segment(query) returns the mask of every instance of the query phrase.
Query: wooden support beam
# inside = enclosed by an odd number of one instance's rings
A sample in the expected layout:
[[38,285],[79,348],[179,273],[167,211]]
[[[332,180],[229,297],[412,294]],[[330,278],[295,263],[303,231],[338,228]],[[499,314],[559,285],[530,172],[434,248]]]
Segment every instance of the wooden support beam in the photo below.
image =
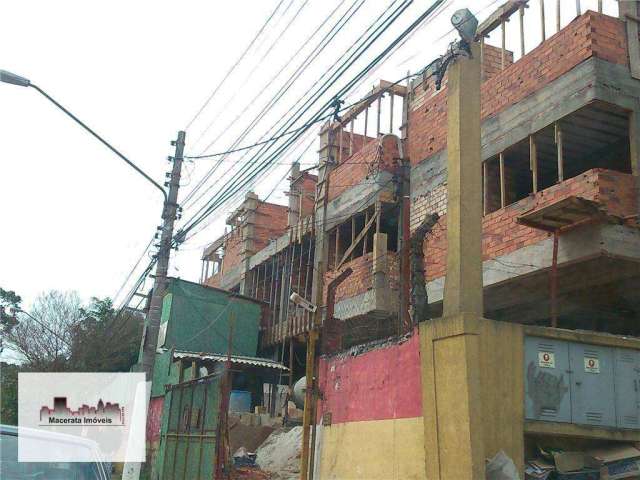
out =
[[353,119],[350,123],[350,129],[349,148],[349,156],[353,155],[354,139],[354,123]]
[[345,252],[340,262],[337,264],[336,269],[342,268],[341,267],[349,257],[355,248],[358,243],[362,240],[375,221],[377,216],[373,216],[367,223],[364,227],[362,231],[352,240],[352,244],[349,247]]
[[505,70],[506,58],[506,23],[504,17],[501,22],[501,70]]
[[340,257],[339,248],[340,229],[340,225],[339,224],[336,228],[335,246],[335,250],[334,261],[335,268],[337,268],[338,262]]
[[500,192],[500,196],[501,208],[504,208],[506,205],[506,196],[505,179],[504,158],[504,154],[502,151],[499,155],[499,170]]
[[394,100],[395,96],[392,92],[390,95],[390,124],[389,133],[393,135],[393,129],[394,109]]
[[533,193],[537,193],[538,189],[538,173],[537,150],[534,135],[530,135],[529,138],[530,150],[529,148],[530,158],[530,169],[532,173],[532,189]]
[[364,127],[364,134],[365,140],[366,140],[368,133],[368,117],[369,107],[367,106],[366,110],[365,108]]
[[[362,255],[366,254],[367,250],[368,242],[368,237],[366,234],[363,241],[363,246]],[[369,210],[367,207],[367,210],[365,212],[365,227],[369,220]]]
[[564,181],[564,170],[563,147],[563,142],[562,129],[560,124],[561,123],[557,122],[554,124],[555,128],[555,139],[557,147],[557,163],[558,179],[558,183]]
[[485,79],[484,59],[485,55],[485,37],[481,36],[479,41],[480,45],[480,50],[481,80],[484,81]]
[[520,38],[521,56],[525,56],[525,46],[524,23],[524,18],[525,8],[523,4],[519,9],[519,22]]
[[[355,243],[354,242],[355,237],[356,219],[356,215],[355,215],[351,217],[351,244]],[[350,257],[350,260],[354,259],[353,258],[353,252]]]
[[382,96],[377,97],[377,118],[376,135],[377,138],[380,134],[381,130],[380,131],[381,123],[381,100]]
[[483,216],[487,215],[488,209],[488,195],[489,187],[488,189],[489,184],[488,175],[488,161],[484,161],[482,165],[483,167]]
[[598,0],[598,13],[603,13],[603,0]]
[[556,25],[557,31],[558,33],[561,29],[561,0],[556,0]]
[[542,41],[546,41],[546,36],[545,15],[545,9],[544,0],[540,0],[540,13],[541,29]]

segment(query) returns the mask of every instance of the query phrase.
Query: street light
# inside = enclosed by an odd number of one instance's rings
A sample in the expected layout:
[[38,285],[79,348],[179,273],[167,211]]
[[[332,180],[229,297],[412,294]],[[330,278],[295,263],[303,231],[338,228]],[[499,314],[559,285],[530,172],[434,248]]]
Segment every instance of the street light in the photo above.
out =
[[25,87],[30,87],[36,90],[81,126],[113,152],[162,192],[165,204],[168,199],[166,191],[155,181],[114,147],[105,140],[74,115],[45,92],[39,87],[26,78],[4,70],[0,70],[0,82]]

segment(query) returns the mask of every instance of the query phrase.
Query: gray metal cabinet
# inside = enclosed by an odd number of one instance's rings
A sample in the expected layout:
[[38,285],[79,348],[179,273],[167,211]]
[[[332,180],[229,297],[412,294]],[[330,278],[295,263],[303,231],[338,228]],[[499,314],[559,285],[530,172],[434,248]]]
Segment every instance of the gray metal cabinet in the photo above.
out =
[[578,343],[569,343],[569,362],[571,370],[571,411],[572,423],[613,427],[616,426],[614,376],[614,353],[612,348]]
[[617,425],[622,428],[631,428],[636,429],[640,428],[640,352],[629,349],[617,348],[614,349],[615,363],[615,393],[616,399],[615,403],[617,420]]
[[525,337],[525,419],[621,428],[640,429],[640,351],[630,349],[606,347],[537,337]]
[[571,403],[569,381],[569,349],[568,342],[536,337],[525,337],[525,417],[528,419],[561,422],[571,422]]

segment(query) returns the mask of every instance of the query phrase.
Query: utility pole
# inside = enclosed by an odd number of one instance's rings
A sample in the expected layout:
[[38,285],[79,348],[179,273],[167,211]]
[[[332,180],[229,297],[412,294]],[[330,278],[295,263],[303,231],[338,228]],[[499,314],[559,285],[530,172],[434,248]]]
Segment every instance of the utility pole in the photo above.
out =
[[156,270],[150,305],[145,324],[145,333],[142,338],[141,353],[142,370],[145,372],[148,383],[152,380],[161,314],[164,294],[168,283],[167,276],[171,251],[174,225],[177,211],[177,201],[185,141],[185,131],[180,131],[176,140],[171,142],[175,149],[175,153],[173,157],[173,166],[168,184],[169,188],[167,200],[164,205],[162,215],[163,223],[157,258]]
[[[145,329],[142,337],[138,365],[141,371],[145,372],[147,382],[152,382],[164,293],[166,292],[168,281],[167,277],[172,244],[174,224],[178,207],[177,202],[185,142],[185,132],[179,130],[177,140],[170,142],[175,148],[174,156],[168,158],[173,161],[173,165],[169,181],[164,185],[169,187],[167,198],[163,206],[161,234],[157,259],[154,283],[150,305],[145,322]],[[138,480],[140,477],[141,463],[129,462],[125,464],[122,476],[123,480]],[[148,469],[155,479],[155,465],[147,465]],[[149,401],[150,386],[146,397]]]

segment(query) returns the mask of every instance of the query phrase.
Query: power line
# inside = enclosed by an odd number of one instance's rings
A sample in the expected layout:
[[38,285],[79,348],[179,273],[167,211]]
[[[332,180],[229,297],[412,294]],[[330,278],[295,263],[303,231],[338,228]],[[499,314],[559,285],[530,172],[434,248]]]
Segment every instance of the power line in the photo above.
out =
[[260,36],[275,14],[280,7],[284,0],[280,0],[276,7],[267,19],[249,44],[240,56],[217,85],[213,91],[191,120],[190,120],[185,128],[186,132],[191,126],[204,110],[236,68],[242,61],[251,48]]
[[[401,5],[385,19],[383,23],[375,29],[331,77],[341,76],[382,34],[404,11],[411,2],[407,2]],[[426,18],[441,4],[443,0],[435,1],[430,8],[415,21],[380,54],[362,70],[335,95],[337,99],[347,91],[390,51],[419,24]],[[225,195],[229,194],[230,190],[228,187],[224,192],[220,191],[217,198],[198,218],[192,219],[191,224],[178,233],[183,233],[191,229],[215,209]],[[236,188],[240,188],[270,165],[268,156],[263,162],[248,173],[245,169],[244,178],[239,179],[243,183]],[[337,78],[332,78],[331,82],[327,81],[315,91],[316,100],[334,83]],[[298,120],[308,108],[309,99],[303,106],[299,108],[294,119],[289,121],[289,125]],[[329,106],[330,108],[332,101],[326,103],[314,117],[312,121],[320,117]],[[295,138],[281,147],[270,156],[272,160],[285,149]],[[254,164],[262,152],[254,156]]]
[[[295,123],[314,103],[318,101],[337,80],[379,37],[406,9],[412,0],[400,5],[376,27],[374,31],[370,33],[331,76],[321,85],[315,91],[307,101],[295,111],[293,118],[280,127],[280,132]],[[269,156],[250,172],[251,165],[256,163],[265,150],[263,147],[253,158],[251,162],[245,165],[236,175],[242,183],[241,188],[249,181],[269,166]],[[294,138],[288,141],[270,156],[271,161],[281,153],[304,132],[304,130],[294,135]],[[334,103],[329,100],[308,123],[314,122]],[[215,206],[216,197],[212,200],[203,215],[207,215]],[[231,192],[229,187],[224,191],[220,189],[217,194],[218,198]],[[336,95],[342,95],[353,84],[353,80]],[[364,71],[370,68],[372,64],[368,64]],[[203,206],[196,215],[203,211]],[[394,1],[387,10],[393,6]],[[385,11],[378,20],[384,16]]]
[[[364,0],[354,0],[354,2],[330,30],[325,35],[316,46],[302,62],[297,68],[293,75],[282,85],[278,91],[262,109],[260,113],[253,119],[232,145],[231,148],[235,148],[252,130],[255,125],[275,106],[277,102],[291,86],[317,57],[320,53],[336,36],[359,9],[364,4]],[[221,164],[217,163],[208,171],[184,199],[183,206],[186,207],[188,203],[195,194],[213,174]],[[264,89],[254,97],[236,117],[230,124],[234,124],[247,110],[252,104],[266,89],[271,82],[267,82]],[[308,42],[321,29],[325,22],[323,22],[307,40]],[[212,144],[220,138],[220,134],[216,139],[207,146],[200,154],[204,154]],[[290,58],[289,62],[299,53],[306,42],[305,41],[299,50]],[[276,126],[274,125],[262,138],[268,134]],[[296,102],[293,108],[304,98],[304,96]],[[202,193],[195,201],[199,200],[203,195]],[[291,109],[284,114],[286,115],[290,114]],[[277,75],[270,80],[272,81],[279,75]]]
[[[273,49],[279,42],[295,21],[301,12],[308,4],[308,0],[304,0],[304,1],[284,28],[277,37],[274,42],[272,42],[265,53],[260,55],[260,58],[257,64],[252,70],[252,73],[258,70],[267,58]],[[253,75],[249,74],[245,76],[244,80],[240,86],[236,88],[234,93],[227,100],[220,110],[208,124],[198,137],[193,144],[193,146],[197,145],[200,140],[205,136],[213,125],[226,110],[227,108],[234,100]],[[290,2],[285,9],[285,13],[290,7],[293,2]],[[230,128],[230,125],[225,125],[225,129]]]

